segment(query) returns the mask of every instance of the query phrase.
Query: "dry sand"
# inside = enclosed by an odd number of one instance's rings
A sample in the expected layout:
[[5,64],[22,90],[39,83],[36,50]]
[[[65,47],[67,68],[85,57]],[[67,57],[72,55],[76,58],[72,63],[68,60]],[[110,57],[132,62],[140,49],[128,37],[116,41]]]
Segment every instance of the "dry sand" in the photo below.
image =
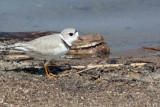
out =
[[[54,78],[46,78],[44,69],[41,61],[35,61],[37,60],[29,61],[9,61],[1,60],[0,63],[0,106],[43,106],[47,107],[51,106],[64,107],[90,107],[88,106],[96,107],[94,106],[105,107],[160,107],[160,55],[148,55],[150,56],[136,57],[107,58],[91,58],[73,59],[69,59],[57,61],[51,61],[50,66],[51,71],[60,77]],[[93,65],[98,64],[124,64],[125,66],[114,67],[104,68],[96,68],[89,70],[83,72],[78,74],[77,72],[82,71],[75,69],[70,69],[69,66],[72,65],[89,65],[89,64]],[[134,63],[137,62],[144,62],[148,64],[141,66],[136,66],[134,67],[130,66],[130,63]],[[63,66],[68,66],[68,68],[62,67]],[[54,62],[56,65],[52,66]]]
[[[46,78],[44,69],[42,61],[32,60],[18,61],[20,60],[9,60],[3,59],[3,54],[0,58],[0,107],[6,107],[10,106],[19,107],[23,106],[32,107],[53,107],[51,106],[59,107],[121,107],[160,107],[160,55],[148,55],[148,51],[140,49],[141,50],[130,50],[116,53],[112,54],[112,58],[99,58],[95,55],[90,58],[83,58],[63,59],[56,61],[52,61],[49,68],[53,73],[59,76],[56,78]],[[88,65],[96,65],[98,64],[123,64],[123,66],[115,67],[107,67],[95,68],[87,70],[80,72],[85,69],[73,69],[69,66]],[[147,63],[146,65],[140,66],[130,66],[131,63]],[[1,41],[0,48],[4,48],[7,43],[7,40],[5,44]],[[15,40],[9,39],[8,44],[11,44],[16,42]],[[116,55],[120,58],[115,58]],[[12,36],[15,37],[15,35]]]

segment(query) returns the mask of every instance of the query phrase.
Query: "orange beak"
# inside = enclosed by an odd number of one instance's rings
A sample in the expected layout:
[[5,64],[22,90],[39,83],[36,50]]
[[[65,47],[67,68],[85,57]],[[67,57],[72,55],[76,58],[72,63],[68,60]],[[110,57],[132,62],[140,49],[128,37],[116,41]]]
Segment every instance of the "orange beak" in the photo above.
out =
[[80,37],[79,34],[77,38],[79,41]]

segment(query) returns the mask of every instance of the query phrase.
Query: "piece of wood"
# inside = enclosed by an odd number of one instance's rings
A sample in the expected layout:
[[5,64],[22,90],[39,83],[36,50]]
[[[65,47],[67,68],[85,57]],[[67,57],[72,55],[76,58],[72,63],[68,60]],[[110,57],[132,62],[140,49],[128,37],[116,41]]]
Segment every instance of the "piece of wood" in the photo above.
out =
[[[94,65],[80,66],[71,66],[71,68],[78,69],[88,68],[86,69],[94,68],[98,68],[109,67],[113,67],[126,66],[123,64],[107,64],[105,65]],[[131,63],[130,66],[142,66],[148,63]]]
[[4,55],[17,54],[17,55],[24,54],[26,53],[24,51],[16,50],[10,50],[12,49],[8,50],[1,50],[0,48],[0,53],[2,53]]
[[143,46],[140,48],[146,49],[158,51],[160,51],[160,49],[153,48],[149,47]]
[[12,54],[14,55],[6,55],[5,54],[4,59],[9,60],[23,60],[34,59],[26,55],[16,55]]
[[86,71],[93,69],[94,68],[88,68],[77,72],[77,74],[79,74]]

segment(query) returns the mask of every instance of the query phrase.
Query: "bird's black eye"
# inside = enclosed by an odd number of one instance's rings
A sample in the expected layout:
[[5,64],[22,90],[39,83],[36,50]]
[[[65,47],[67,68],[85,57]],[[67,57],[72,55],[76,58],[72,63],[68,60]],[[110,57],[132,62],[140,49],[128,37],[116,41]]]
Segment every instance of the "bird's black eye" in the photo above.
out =
[[73,36],[73,33],[69,33],[70,36]]

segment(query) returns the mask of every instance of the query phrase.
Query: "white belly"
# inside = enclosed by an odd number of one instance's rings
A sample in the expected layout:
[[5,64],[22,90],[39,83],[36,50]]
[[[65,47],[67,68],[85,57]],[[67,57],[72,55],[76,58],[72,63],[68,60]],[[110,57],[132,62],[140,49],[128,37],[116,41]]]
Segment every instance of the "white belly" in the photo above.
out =
[[55,49],[51,49],[50,53],[48,54],[40,54],[36,52],[27,52],[25,53],[32,57],[45,59],[46,60],[56,59],[60,57],[61,56],[65,55],[69,50],[62,44],[60,45],[56,48]]

